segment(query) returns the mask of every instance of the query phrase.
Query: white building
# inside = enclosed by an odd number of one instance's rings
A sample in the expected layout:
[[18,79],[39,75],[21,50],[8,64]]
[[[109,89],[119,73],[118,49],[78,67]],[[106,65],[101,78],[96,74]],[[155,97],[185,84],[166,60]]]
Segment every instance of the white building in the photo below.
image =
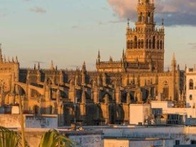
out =
[[[186,103],[187,107],[194,108],[195,110],[196,100],[196,67],[194,68],[187,68],[186,71]],[[195,119],[196,116],[195,112],[194,114],[193,112],[192,117],[194,117]]]
[[[27,128],[57,128],[58,126],[58,122],[57,115],[45,115],[37,116],[30,114],[25,114],[23,115],[24,121],[24,127]],[[1,126],[8,128],[21,128],[21,116],[18,114],[0,114],[0,122]]]
[[86,131],[87,129],[93,130],[98,130],[103,132],[103,137],[104,147],[121,147],[119,146],[126,147],[149,147],[153,146],[160,147],[172,147],[175,145],[196,145],[196,127],[194,126],[173,125],[163,126],[157,126],[154,125],[152,126],[109,126],[105,127],[101,126],[95,126],[91,127],[89,126],[84,127]]
[[186,71],[186,99],[186,106],[184,107],[175,107],[175,105],[173,101],[161,101],[159,96],[157,101],[151,101],[150,105],[148,104],[130,104],[129,111],[129,123],[132,124],[143,124],[147,123],[148,124],[152,124],[152,120],[154,119],[155,124],[169,124],[178,124],[195,125],[196,121],[196,70],[196,66],[193,68],[187,68]]
[[153,146],[161,147],[159,146],[164,147],[173,147],[174,141],[171,139],[154,138],[120,138],[116,137],[118,138],[104,138],[103,144],[104,142],[104,147],[155,147]]
[[130,104],[130,110],[128,111],[130,111],[129,115],[130,113],[129,118],[130,118],[129,121],[130,124],[135,124],[135,125],[139,124],[141,125],[147,123],[147,120],[148,122],[151,116],[151,108],[150,104]]
[[129,111],[130,111],[129,116],[129,124],[133,125],[154,124],[178,124],[182,124],[195,125],[196,119],[196,108],[194,107],[186,107],[182,108],[174,107],[174,103],[171,101],[151,101],[151,104],[130,104]]

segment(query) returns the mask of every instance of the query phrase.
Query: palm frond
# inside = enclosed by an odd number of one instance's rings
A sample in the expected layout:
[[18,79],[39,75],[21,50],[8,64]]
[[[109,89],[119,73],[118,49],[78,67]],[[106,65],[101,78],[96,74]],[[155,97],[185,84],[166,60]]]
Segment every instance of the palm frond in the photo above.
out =
[[73,147],[75,146],[73,142],[68,138],[67,137],[62,135],[56,130],[53,129],[48,131],[42,136],[39,147]]
[[21,141],[21,136],[16,132],[15,132],[12,130],[10,130],[6,128],[0,126],[0,147],[19,147],[21,144],[20,139]]

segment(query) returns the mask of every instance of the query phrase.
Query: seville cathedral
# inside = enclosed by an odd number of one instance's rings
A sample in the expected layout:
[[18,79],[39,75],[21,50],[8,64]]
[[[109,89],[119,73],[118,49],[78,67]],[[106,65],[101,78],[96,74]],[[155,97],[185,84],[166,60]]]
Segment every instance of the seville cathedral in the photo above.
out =
[[32,69],[26,68],[20,68],[20,64],[17,58],[8,59],[2,56],[2,50],[0,50],[0,104],[6,108],[19,103],[19,99],[22,98],[23,114],[35,114],[35,116],[40,116],[43,114],[57,114],[59,126],[69,125],[74,122],[80,123],[82,125],[126,124],[128,124],[129,114],[135,112],[129,112],[129,104],[140,103],[150,103],[151,100],[166,100],[173,101],[176,107],[184,107],[185,96],[184,75],[184,71],[180,70],[174,55],[171,61],[171,68],[164,72],[164,39],[165,35],[164,30],[164,23],[157,29],[154,18],[155,5],[153,0],[138,0],[137,11],[138,18],[134,28],[130,27],[128,21],[126,31],[126,50],[122,52],[122,56],[120,61],[115,61],[111,58],[107,61],[102,61],[100,51],[96,60],[96,71],[87,71],[86,66],[84,61],[81,69],[71,70],[60,70],[51,63],[50,69],[42,69],[39,64],[34,66]]

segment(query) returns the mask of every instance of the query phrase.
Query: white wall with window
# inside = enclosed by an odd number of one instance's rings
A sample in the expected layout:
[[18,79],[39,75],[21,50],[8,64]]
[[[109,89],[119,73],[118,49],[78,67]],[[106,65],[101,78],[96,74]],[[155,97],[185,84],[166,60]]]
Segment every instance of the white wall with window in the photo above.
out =
[[187,68],[186,71],[186,106],[193,109],[192,110],[192,112],[193,110],[192,115],[194,115],[189,117],[194,117],[195,119],[196,115],[196,107],[195,109],[196,105],[196,67],[192,68]]

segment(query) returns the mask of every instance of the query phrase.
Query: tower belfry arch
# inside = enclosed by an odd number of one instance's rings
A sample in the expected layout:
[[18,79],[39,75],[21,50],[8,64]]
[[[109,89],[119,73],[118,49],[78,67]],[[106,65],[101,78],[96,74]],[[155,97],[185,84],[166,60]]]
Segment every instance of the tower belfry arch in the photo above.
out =
[[146,70],[151,64],[153,71],[160,72],[164,70],[164,28],[163,24],[162,27],[158,29],[156,28],[156,24],[154,20],[154,16],[155,10],[154,0],[138,0],[137,9],[137,21],[135,22],[135,26],[134,28],[130,28],[129,24],[127,27],[126,40],[126,60],[128,67],[127,65],[128,69],[130,67],[131,69],[131,65],[135,64],[136,59],[143,68],[144,69],[140,68],[141,70],[145,69]]

